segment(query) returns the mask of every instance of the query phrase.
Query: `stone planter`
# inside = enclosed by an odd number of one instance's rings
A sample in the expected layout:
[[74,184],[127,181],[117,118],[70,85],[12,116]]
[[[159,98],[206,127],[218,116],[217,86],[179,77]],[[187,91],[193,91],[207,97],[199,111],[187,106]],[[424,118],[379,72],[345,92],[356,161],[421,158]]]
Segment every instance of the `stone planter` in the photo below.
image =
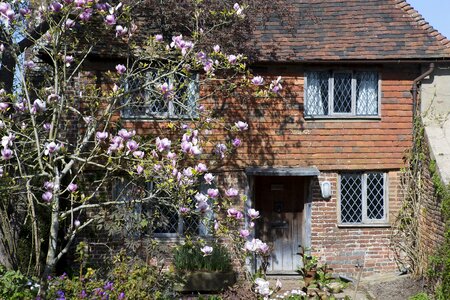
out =
[[234,272],[203,271],[197,271],[195,272],[191,272],[186,274],[183,278],[184,283],[177,284],[174,289],[179,292],[219,292],[227,288],[235,283],[238,275]]

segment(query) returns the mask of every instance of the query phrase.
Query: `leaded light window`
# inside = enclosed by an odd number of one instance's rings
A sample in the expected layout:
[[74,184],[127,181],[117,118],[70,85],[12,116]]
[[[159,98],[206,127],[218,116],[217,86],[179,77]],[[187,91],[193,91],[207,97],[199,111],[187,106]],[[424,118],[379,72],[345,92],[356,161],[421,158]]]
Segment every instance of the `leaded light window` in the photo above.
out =
[[387,223],[387,174],[382,172],[368,172],[366,173],[344,173],[340,174],[339,187],[340,211],[340,222],[343,224],[358,224]]
[[[188,214],[182,215],[173,204],[170,195],[163,191],[158,191],[153,182],[142,183],[131,183],[124,178],[115,182],[113,192],[114,199],[131,203],[132,207],[125,219],[126,219],[125,226],[130,226],[128,232],[136,232],[136,228],[131,227],[140,227],[139,235],[149,235],[160,238],[174,238],[186,236],[204,236],[208,234],[206,224],[207,220],[202,220],[197,214]],[[194,206],[191,210],[195,210]]]
[[377,72],[366,71],[362,72],[342,71],[335,71],[331,72],[325,71],[313,71],[305,73],[306,82],[305,85],[305,115],[310,117],[331,116],[337,117],[356,116],[364,117],[379,116],[380,103],[379,76]]
[[140,74],[129,80],[125,85],[126,95],[122,102],[122,117],[126,118],[141,119],[151,118],[162,119],[187,119],[197,117],[197,103],[199,96],[199,86],[198,75],[194,75],[188,76],[180,72],[175,72],[167,74],[162,74],[155,70],[153,71],[147,71],[144,75]]

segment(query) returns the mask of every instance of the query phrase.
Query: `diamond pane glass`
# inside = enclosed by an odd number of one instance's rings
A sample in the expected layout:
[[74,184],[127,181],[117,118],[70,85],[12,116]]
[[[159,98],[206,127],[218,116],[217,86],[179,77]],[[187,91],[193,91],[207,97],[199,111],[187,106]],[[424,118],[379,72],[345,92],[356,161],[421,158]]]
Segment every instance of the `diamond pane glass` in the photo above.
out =
[[384,219],[384,173],[368,173],[367,176],[367,216],[369,219],[378,220]]
[[342,174],[340,182],[340,189],[341,211],[341,223],[357,223],[362,222],[362,180],[360,174]]
[[[126,90],[130,92],[123,100],[124,107],[122,111],[122,116],[130,118],[145,118],[149,117],[164,118],[190,118],[196,116],[196,102],[198,98],[198,83],[197,76],[190,78],[181,73],[177,73],[168,77],[164,77],[155,71],[148,71],[145,77],[138,77],[130,80],[126,85]],[[161,84],[168,84],[170,91],[165,95],[161,94]]]
[[359,72],[355,74],[356,80],[356,115],[378,115],[378,74],[375,72]]
[[310,116],[327,115],[329,114],[328,110],[329,88],[328,80],[329,76],[329,72],[307,72],[305,75],[307,79],[307,84],[305,92],[305,114]]
[[161,206],[153,210],[153,216],[155,219],[155,227],[154,232],[155,234],[162,233],[178,233],[179,221],[179,216],[177,211],[173,207],[165,206]]
[[352,113],[352,83],[351,85],[352,79],[352,73],[334,73],[334,86],[333,93],[334,91],[333,106],[333,113]]

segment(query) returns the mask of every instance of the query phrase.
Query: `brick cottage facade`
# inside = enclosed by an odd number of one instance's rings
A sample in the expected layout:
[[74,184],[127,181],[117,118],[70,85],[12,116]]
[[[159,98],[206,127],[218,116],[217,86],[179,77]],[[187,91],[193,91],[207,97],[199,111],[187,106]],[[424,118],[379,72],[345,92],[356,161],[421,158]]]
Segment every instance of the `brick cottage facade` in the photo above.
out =
[[[254,30],[253,42],[258,56],[251,66],[254,74],[268,78],[283,77],[283,89],[279,96],[270,98],[256,98],[243,102],[226,99],[206,99],[203,105],[212,107],[228,121],[245,120],[249,125],[244,145],[238,149],[234,160],[227,163],[217,174],[224,186],[236,185],[249,197],[245,205],[260,210],[263,217],[256,223],[254,234],[275,248],[268,268],[271,273],[294,273],[300,263],[299,246],[305,247],[340,274],[355,275],[361,266],[365,275],[397,270],[390,244],[392,227],[402,202],[401,170],[405,165],[405,157],[412,144],[414,101],[410,90],[415,82],[432,61],[437,64],[450,59],[450,42],[427,23],[405,0],[350,0],[346,1],[286,0],[288,15],[271,17]],[[122,124],[142,135],[165,127],[159,120],[135,120],[129,118]]]

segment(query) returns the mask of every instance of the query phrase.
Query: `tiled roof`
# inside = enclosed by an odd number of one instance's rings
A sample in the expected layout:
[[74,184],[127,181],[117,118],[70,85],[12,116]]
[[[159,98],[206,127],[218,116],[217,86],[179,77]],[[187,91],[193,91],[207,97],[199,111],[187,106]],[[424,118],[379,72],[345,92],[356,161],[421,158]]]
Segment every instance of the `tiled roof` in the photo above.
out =
[[330,60],[361,60],[432,59],[450,58],[450,41],[429,25],[419,13],[404,0],[286,0],[286,9],[289,13],[271,17],[255,30],[254,42],[259,53],[257,61],[269,61],[292,62]]

